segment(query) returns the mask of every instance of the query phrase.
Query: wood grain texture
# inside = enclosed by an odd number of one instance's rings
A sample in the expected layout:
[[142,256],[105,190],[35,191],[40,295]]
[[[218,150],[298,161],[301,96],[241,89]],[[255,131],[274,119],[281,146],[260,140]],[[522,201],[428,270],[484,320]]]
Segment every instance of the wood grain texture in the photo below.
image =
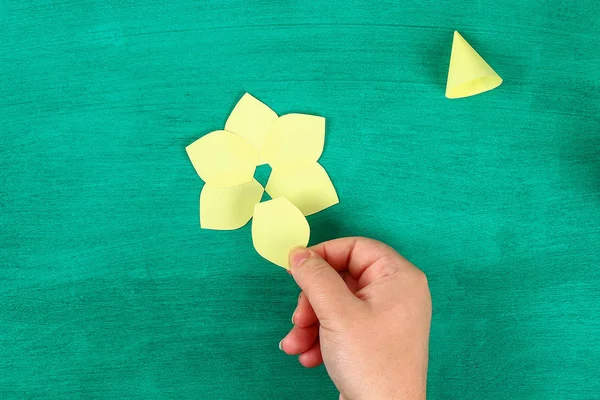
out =
[[[434,301],[429,388],[430,399],[590,399],[600,397],[600,68],[600,16],[598,0],[560,1],[331,0],[325,1],[219,0],[183,1],[20,1],[0,0],[0,174],[0,398],[22,398],[333,399],[337,395],[323,368],[308,371],[276,348],[287,329],[298,291],[286,272],[263,261],[252,248],[249,226],[234,232],[200,231],[198,221],[198,196],[201,185],[183,148],[204,133],[221,127],[242,92],[249,91],[281,113],[306,112],[327,116],[327,142],[322,161],[337,188],[342,203],[310,218],[314,242],[340,236],[367,235],[389,242],[428,274]],[[444,99],[444,87],[453,30],[458,28],[506,82],[498,90],[457,102]]]

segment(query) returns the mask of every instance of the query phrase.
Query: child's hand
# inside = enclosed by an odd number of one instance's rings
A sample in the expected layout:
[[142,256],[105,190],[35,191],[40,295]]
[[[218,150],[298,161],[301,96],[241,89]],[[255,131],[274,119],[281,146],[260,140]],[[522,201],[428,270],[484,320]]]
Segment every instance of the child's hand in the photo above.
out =
[[344,238],[323,243],[309,249],[294,249],[290,255],[291,273],[302,290],[292,320],[295,326],[279,345],[286,354],[300,354],[299,362],[306,367],[314,367],[324,363],[331,378],[340,392],[340,399],[350,400],[425,399],[429,333],[431,317],[431,299],[425,275],[391,248],[380,242],[364,238]]

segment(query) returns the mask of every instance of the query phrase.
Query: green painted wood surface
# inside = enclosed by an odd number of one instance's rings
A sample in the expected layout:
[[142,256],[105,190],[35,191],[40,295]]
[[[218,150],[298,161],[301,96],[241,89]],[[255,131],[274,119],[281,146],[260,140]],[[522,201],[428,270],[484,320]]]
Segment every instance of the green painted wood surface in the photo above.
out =
[[[198,224],[198,195],[202,184],[185,156],[184,146],[208,131],[221,128],[236,99],[248,90],[280,112],[312,112],[328,117],[327,145],[322,160],[338,190],[342,203],[310,218],[314,242],[341,236],[368,235],[390,243],[429,274],[434,304],[429,385],[430,399],[600,399],[600,5],[596,0],[452,1],[265,0],[145,1],[1,1],[0,6],[0,398],[6,399],[41,398],[192,399],[334,399],[337,393],[322,369],[306,370],[276,348],[287,329],[298,291],[288,274],[262,260],[252,249],[249,226],[234,232],[200,231]],[[498,90],[468,99],[449,102],[443,95],[453,29],[459,29],[506,81]]]

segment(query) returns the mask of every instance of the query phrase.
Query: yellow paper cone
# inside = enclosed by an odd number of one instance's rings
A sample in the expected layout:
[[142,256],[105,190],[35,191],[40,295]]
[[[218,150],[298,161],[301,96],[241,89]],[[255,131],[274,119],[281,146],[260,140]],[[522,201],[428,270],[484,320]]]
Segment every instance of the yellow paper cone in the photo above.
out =
[[502,83],[502,79],[472,47],[466,41],[456,30],[455,30],[450,61],[446,92],[446,97],[451,99],[472,96],[491,90],[497,87]]

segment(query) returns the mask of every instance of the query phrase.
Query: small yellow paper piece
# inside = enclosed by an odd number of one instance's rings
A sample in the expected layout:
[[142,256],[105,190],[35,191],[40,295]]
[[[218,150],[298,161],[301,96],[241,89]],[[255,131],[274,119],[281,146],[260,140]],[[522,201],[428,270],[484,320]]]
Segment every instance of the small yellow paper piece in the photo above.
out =
[[232,230],[240,228],[248,223],[252,216],[254,210],[254,206],[261,201],[264,190],[261,184],[255,180],[244,184],[233,187],[216,187],[210,184],[205,184],[200,195],[200,220],[201,228],[205,229],[224,230]]
[[247,92],[237,103],[226,122],[225,126],[225,130],[235,133],[248,141],[261,153],[265,138],[271,126],[278,116],[273,110]]
[[260,203],[255,205],[252,226],[252,236],[253,244],[257,252],[265,259],[286,269],[289,269],[288,255],[291,249],[298,246],[304,247],[308,244],[310,233],[309,225],[303,214],[291,203],[284,196],[276,199]]
[[327,173],[319,163],[315,162],[305,164],[300,164],[292,166],[283,166],[273,169],[266,186],[266,191],[273,198],[284,196],[306,216],[316,213],[340,202],[339,201],[336,191]]
[[234,187],[252,181],[260,153],[243,138],[231,132],[222,130],[209,133],[186,147],[187,153],[197,173],[206,183],[216,187]]
[[446,97],[451,99],[472,96],[491,90],[497,87],[502,83],[502,79],[472,47],[466,41],[456,30],[454,36],[450,61],[446,92]]
[[274,168],[281,165],[313,162],[317,161],[323,152],[325,129],[325,118],[318,116],[302,114],[288,114],[280,117],[273,123],[265,140],[262,155],[265,160]]

